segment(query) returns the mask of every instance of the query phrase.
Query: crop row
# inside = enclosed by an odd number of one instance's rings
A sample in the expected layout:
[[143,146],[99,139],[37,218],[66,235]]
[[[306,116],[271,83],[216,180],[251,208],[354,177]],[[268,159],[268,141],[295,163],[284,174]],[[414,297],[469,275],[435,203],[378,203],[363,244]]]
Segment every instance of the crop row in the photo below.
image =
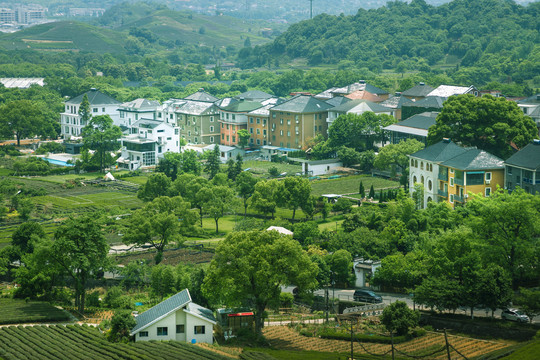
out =
[[85,360],[102,359],[127,360],[164,359],[183,359],[187,360],[210,359],[229,359],[229,358],[189,344],[172,341],[168,342],[144,342],[125,344],[109,343],[96,327],[73,325],[64,326],[60,325],[53,326],[12,326],[0,328],[0,357],[5,360],[18,359],[44,360],[61,359]]

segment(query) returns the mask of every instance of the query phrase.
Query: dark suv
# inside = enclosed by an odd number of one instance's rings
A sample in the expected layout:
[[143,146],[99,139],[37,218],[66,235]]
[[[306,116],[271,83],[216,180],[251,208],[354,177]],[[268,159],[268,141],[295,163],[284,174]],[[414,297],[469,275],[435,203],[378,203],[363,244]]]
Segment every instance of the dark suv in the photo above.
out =
[[353,297],[354,301],[372,303],[379,303],[383,301],[381,296],[377,295],[373,292],[369,290],[356,290],[354,293]]

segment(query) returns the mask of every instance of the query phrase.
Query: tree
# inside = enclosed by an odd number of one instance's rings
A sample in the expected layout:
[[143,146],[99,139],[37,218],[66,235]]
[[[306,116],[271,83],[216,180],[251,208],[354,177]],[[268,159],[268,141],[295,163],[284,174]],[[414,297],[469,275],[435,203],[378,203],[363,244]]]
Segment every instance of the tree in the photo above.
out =
[[85,93],[81,102],[78,113],[80,117],[80,121],[81,125],[88,125],[92,116],[90,105],[87,94]]
[[253,194],[255,190],[255,186],[257,182],[257,180],[250,172],[246,171],[242,172],[237,176],[235,184],[237,189],[237,193],[243,201],[244,209],[244,214],[247,215],[248,201]]
[[363,183],[363,181],[361,181],[359,187],[359,194],[361,199],[365,198],[365,189]]
[[343,286],[347,286],[351,283],[353,275],[352,268],[353,270],[352,255],[348,251],[344,249],[340,249],[325,258],[325,260],[328,265],[333,276],[332,280],[339,284]]
[[123,311],[119,312],[116,312],[111,319],[111,329],[107,335],[107,339],[112,342],[117,342],[128,343],[130,340],[130,331],[136,326],[136,321],[129,311]]
[[0,136],[7,139],[12,139],[14,134],[16,137],[18,146],[20,146],[20,140],[26,138],[32,137],[36,135],[45,135],[45,130],[46,124],[43,118],[41,110],[38,107],[34,102],[27,100],[15,100],[4,104],[0,108]]
[[361,154],[355,150],[347,147],[343,147],[338,150],[337,154],[339,158],[342,162],[344,167],[348,167],[359,163],[361,159]]
[[203,292],[216,304],[224,304],[228,306],[238,306],[243,305],[253,307],[255,315],[255,329],[257,334],[261,334],[263,323],[264,312],[269,302],[278,299],[281,291],[281,286],[294,284],[303,290],[315,289],[317,285],[316,277],[318,273],[318,269],[298,243],[288,236],[284,236],[276,231],[237,232],[229,234],[218,246],[215,256],[210,264],[203,286]]
[[143,186],[138,190],[137,195],[138,198],[144,201],[151,201],[159,197],[168,195],[171,184],[171,180],[164,174],[160,173],[156,173],[151,175]]
[[175,197],[171,198],[163,196],[155,199],[151,202],[147,203],[143,208],[135,211],[129,221],[129,225],[123,239],[124,244],[130,244],[143,245],[149,242],[158,252],[155,259],[157,264],[161,261],[164,249],[166,245],[174,241],[178,243],[182,243],[182,239],[181,235],[192,231],[194,225],[198,219],[197,213],[191,209],[191,204],[185,201],[180,197]]
[[246,129],[241,129],[237,131],[238,139],[238,145],[243,149],[247,146],[249,138],[251,137],[249,133]]
[[302,207],[309,199],[311,192],[311,185],[308,179],[299,177],[287,177],[278,183],[277,198],[278,203],[285,206],[293,211],[292,219],[294,220],[296,211],[299,207]]
[[213,186],[211,189],[212,195],[208,202],[207,209],[207,213],[214,219],[216,227],[216,234],[219,234],[218,222],[220,218],[224,216],[226,211],[230,210],[234,205],[235,196],[234,195],[234,191],[230,188],[226,186]]
[[532,323],[534,317],[540,314],[540,289],[531,289],[521,288],[519,294],[516,299],[516,303],[518,303],[523,311],[529,318]]
[[408,166],[408,155],[416,152],[424,148],[424,144],[414,139],[408,139],[397,144],[389,144],[380,149],[379,153],[375,159],[374,166],[381,170],[388,170],[392,166],[398,166],[403,172]]
[[384,131],[383,128],[395,122],[394,118],[385,114],[378,115],[369,111],[359,115],[352,113],[341,115],[333,121],[328,130],[328,140],[330,146],[337,149],[343,146],[353,149],[357,151],[372,150],[375,142],[383,140]]
[[381,316],[381,322],[390,333],[395,332],[399,335],[405,335],[408,333],[409,329],[418,326],[420,314],[410,309],[404,301],[396,301],[385,308]]
[[206,158],[205,171],[208,173],[210,181],[219,171],[221,162],[220,161],[220,153],[219,146],[216,144],[213,150],[206,153]]
[[276,193],[278,184],[277,180],[271,180],[267,181],[260,181],[255,184],[254,191],[251,201],[252,207],[265,215],[271,214],[273,219],[277,204],[276,201]]
[[65,221],[57,230],[54,236],[55,240],[52,244],[52,250],[49,255],[51,261],[55,262],[74,281],[75,293],[75,304],[80,314],[84,314],[85,303],[86,285],[89,279],[97,277],[99,273],[105,270],[108,266],[108,260],[107,258],[109,247],[105,238],[101,230],[100,221],[93,216],[85,216],[77,218],[71,218]]
[[369,193],[369,195],[368,195],[370,199],[374,199],[375,197],[375,193],[373,185],[371,185]]
[[513,152],[513,145],[521,148],[531,142],[538,134],[538,130],[533,120],[522,112],[514,101],[507,101],[504,97],[496,98],[490,95],[485,95],[481,98],[470,95],[451,96],[445,103],[441,112],[437,117],[436,124],[429,129],[428,140],[429,145],[439,142],[444,138],[448,138],[465,146],[475,146],[479,148],[504,159],[508,158]]
[[87,125],[83,129],[82,133],[84,148],[88,150],[95,150],[96,152],[92,158],[92,159],[96,158],[100,169],[103,171],[105,167],[111,165],[114,161],[110,153],[119,149],[121,144],[118,140],[122,135],[122,131],[118,126],[114,125],[112,119],[107,115],[99,115],[91,118]]
[[12,235],[12,239],[11,243],[16,249],[17,254],[19,259],[24,254],[31,253],[33,252],[34,244],[37,240],[46,237],[45,233],[42,227],[39,223],[35,222],[24,222],[16,229]]

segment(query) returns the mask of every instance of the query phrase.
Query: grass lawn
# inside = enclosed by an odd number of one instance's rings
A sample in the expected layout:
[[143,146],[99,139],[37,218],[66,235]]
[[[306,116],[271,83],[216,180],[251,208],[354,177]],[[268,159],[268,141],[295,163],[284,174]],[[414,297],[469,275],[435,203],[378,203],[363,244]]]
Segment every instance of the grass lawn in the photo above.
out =
[[367,193],[372,185],[375,190],[383,188],[394,188],[400,186],[398,182],[377,177],[372,177],[368,175],[356,175],[354,176],[349,176],[336,179],[326,180],[316,180],[312,181],[312,194],[316,195],[329,194],[337,194],[358,193],[360,181],[362,181]]
[[243,162],[243,168],[245,169],[250,168],[251,173],[259,175],[268,176],[268,169],[272,167],[276,167],[280,173],[287,172],[287,174],[294,174],[297,172],[303,171],[301,165],[293,165],[285,163],[278,163],[274,162],[253,160]]
[[68,313],[49,304],[44,302],[32,301],[27,301],[20,299],[0,299],[0,324],[32,323],[37,322],[47,322],[66,321],[70,319],[70,317]]

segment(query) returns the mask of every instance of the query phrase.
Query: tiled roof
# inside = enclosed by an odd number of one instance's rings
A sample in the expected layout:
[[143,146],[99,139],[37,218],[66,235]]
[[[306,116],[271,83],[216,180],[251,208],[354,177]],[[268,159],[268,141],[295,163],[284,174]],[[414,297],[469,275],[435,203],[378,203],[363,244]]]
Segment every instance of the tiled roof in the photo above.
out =
[[339,88],[335,87],[332,87],[320,93],[315,95],[315,98],[320,99],[329,99],[333,98],[333,94],[332,92],[337,89]]
[[329,110],[335,112],[350,113],[348,112],[357,113],[362,113],[368,111],[377,113],[384,112],[391,112],[392,109],[375,103],[370,101],[364,100],[356,100],[352,100],[349,102],[344,103]]
[[122,103],[119,107],[126,108],[134,109],[138,110],[147,109],[151,110],[155,109],[160,105],[159,101],[153,100],[149,100],[141,98],[128,102]]
[[431,126],[435,124],[437,115],[440,113],[436,112],[425,112],[423,113],[417,114],[410,117],[409,118],[397,123],[396,125],[406,126],[409,127],[423,129],[428,130]]
[[522,100],[521,100],[516,103],[521,104],[540,104],[540,93],[535,95],[534,95]]
[[260,116],[269,116],[269,109],[273,107],[274,106],[273,104],[270,104],[263,106],[248,113],[249,115]]
[[184,99],[188,100],[201,101],[206,102],[210,102],[212,103],[218,100],[220,100],[216,97],[212,96],[212,95],[207,93],[202,90],[200,90],[190,95],[185,97]]
[[540,170],[540,143],[534,143],[529,144],[506,160],[505,164],[518,167],[534,170]]
[[178,113],[193,115],[202,115],[213,107],[214,107],[214,104],[210,102],[199,101],[187,100],[183,100],[185,101],[180,101],[174,104],[174,111]]
[[500,169],[504,168],[504,161],[501,159],[483,150],[477,149],[466,149],[465,152],[450,159],[443,162],[442,165],[444,166],[466,171],[473,170],[477,170]]
[[[109,96],[104,94],[98,90],[93,89],[85,93],[88,97],[88,100],[91,105],[101,105],[116,104],[120,104],[120,102]],[[80,104],[85,94],[82,94],[65,102],[67,104]]]
[[396,95],[380,103],[382,105],[390,108],[397,109],[401,109],[403,105],[406,105],[413,102],[412,100],[405,97]]
[[361,99],[364,100],[368,100],[374,102],[381,102],[384,100],[383,99],[375,94],[372,93],[364,90],[358,90],[353,92],[346,95],[344,96],[346,97],[353,100]]
[[450,159],[467,151],[467,149],[460,147],[453,142],[448,140],[443,140],[435,144],[427,147],[417,152],[410,155],[412,157],[418,158],[434,162],[442,162]]
[[191,302],[191,298],[188,289],[184,289],[184,290],[174,295],[158,304],[146,311],[136,317],[136,325],[131,331],[131,335],[133,335],[139,331],[143,329],[174,311],[178,310],[187,304]]
[[458,95],[465,94],[475,88],[472,86],[466,87],[460,86],[442,85],[441,85],[429,93],[428,92],[427,96],[438,96],[446,98],[454,95]]
[[239,101],[232,102],[226,106],[221,106],[220,108],[225,111],[236,112],[249,112],[259,108],[263,106],[260,102],[252,101],[241,101],[243,100]]
[[326,104],[327,103],[330,105],[335,107],[347,102],[352,101],[352,100],[346,97],[342,96],[337,96],[330,99],[326,100]]
[[251,90],[235,96],[236,99],[244,99],[250,101],[260,101],[268,99],[273,97],[273,95],[267,93],[259,90]]
[[404,106],[411,107],[415,107],[434,108],[441,109],[443,108],[443,104],[445,100],[444,98],[437,96],[429,96],[425,98],[414,102],[405,104]]
[[331,93],[336,94],[350,94],[356,91],[366,91],[373,94],[379,95],[383,95],[388,94],[388,92],[372,85],[367,83],[364,81],[360,81],[343,87],[332,90]]
[[317,99],[311,96],[305,95],[298,95],[283,103],[272,108],[271,111],[283,111],[297,113],[316,113],[326,111],[332,106],[323,101]]
[[426,97],[430,92],[434,90],[434,88],[430,86],[423,83],[420,83],[415,86],[402,92],[403,97],[404,96],[419,97]]
[[212,311],[199,305],[192,302],[190,302],[186,307],[184,310],[187,313],[193,314],[193,315],[204,318],[209,321],[213,322],[215,325],[216,321]]

